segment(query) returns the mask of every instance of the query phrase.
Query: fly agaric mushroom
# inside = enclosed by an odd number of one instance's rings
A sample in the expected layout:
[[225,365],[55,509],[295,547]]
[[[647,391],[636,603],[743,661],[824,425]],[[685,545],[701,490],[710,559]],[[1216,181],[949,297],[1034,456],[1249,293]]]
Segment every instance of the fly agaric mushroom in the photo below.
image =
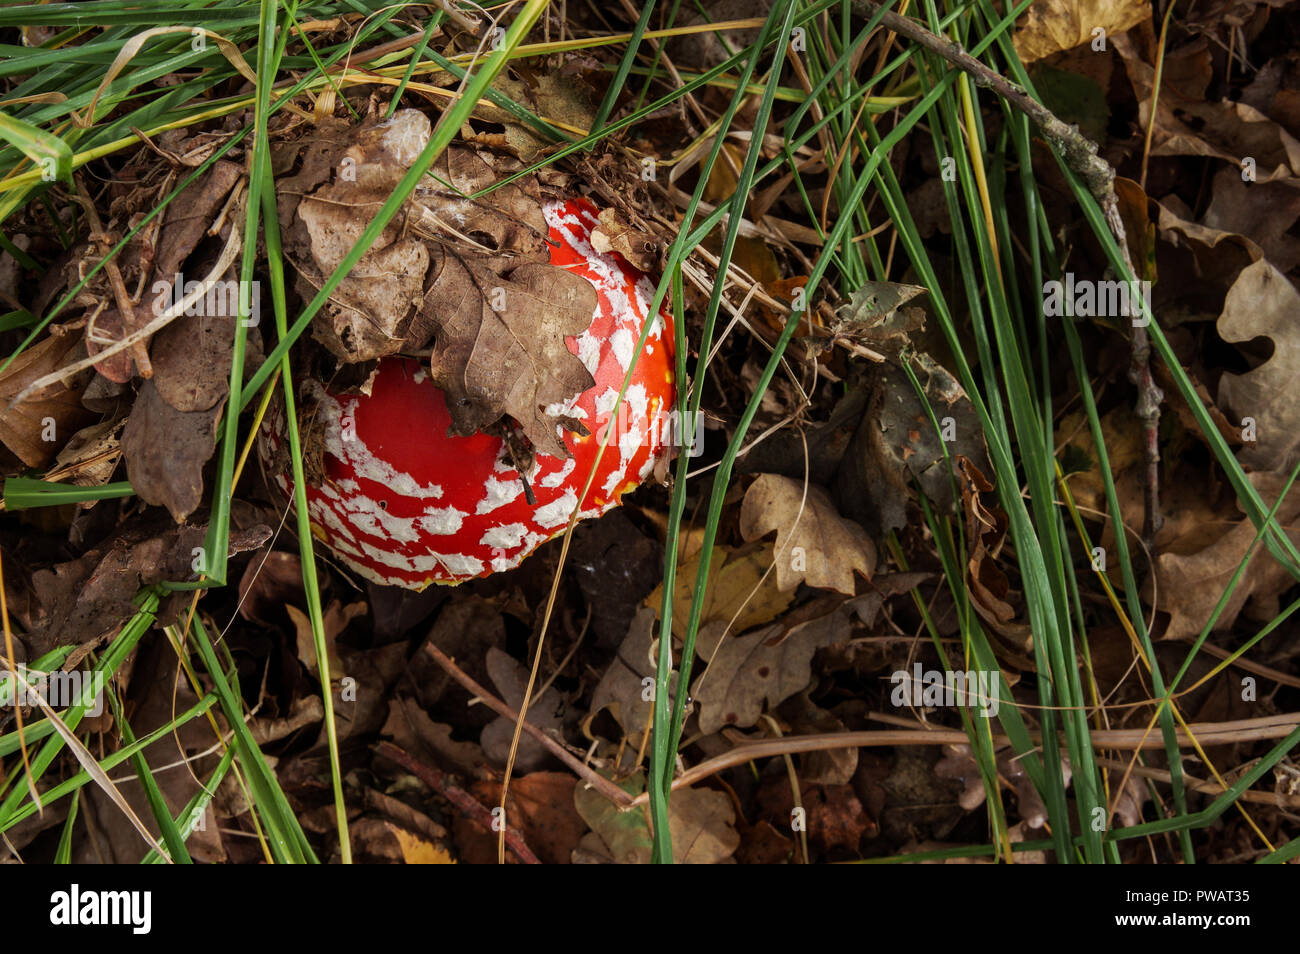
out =
[[[453,583],[513,568],[542,543],[564,531],[589,475],[606,428],[615,425],[578,518],[604,514],[651,474],[673,436],[663,424],[674,401],[671,318],[665,312],[655,317],[616,420],[612,411],[645,324],[655,285],[619,255],[594,251],[590,235],[599,223],[595,208],[584,199],[545,204],[552,263],[587,279],[596,289],[598,303],[588,330],[565,344],[584,363],[596,384],[567,402],[560,413],[583,422],[587,435],[556,427],[571,456],[567,460],[537,452],[524,481],[502,436],[479,432],[465,437],[450,434],[451,418],[443,394],[419,361],[397,357],[383,358],[369,381],[369,394],[331,394],[315,383],[316,421],[312,431],[321,441],[322,474],[308,474],[307,502],[313,532],[346,565],[373,582],[420,589],[433,582]],[[262,428],[261,457],[277,487],[292,501],[292,477],[272,463],[284,460],[285,426],[282,407]]]

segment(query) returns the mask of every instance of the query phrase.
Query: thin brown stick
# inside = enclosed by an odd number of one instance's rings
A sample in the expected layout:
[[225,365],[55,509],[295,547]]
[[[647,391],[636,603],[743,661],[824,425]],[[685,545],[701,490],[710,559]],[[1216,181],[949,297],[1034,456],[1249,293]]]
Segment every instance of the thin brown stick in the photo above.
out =
[[[417,777],[432,790],[441,794],[466,816],[491,831],[498,820],[490,810],[469,793],[455,784],[440,770],[415,758],[396,745],[382,741],[376,748],[376,753],[397,763]],[[505,842],[510,851],[525,864],[541,864],[540,860],[528,847],[521,833],[506,824],[504,828]]]
[[[105,269],[118,309],[124,336],[130,336],[137,328],[139,324],[135,309],[135,303],[126,289],[116,259],[105,258]],[[76,175],[74,179],[76,190],[92,226],[92,241],[101,242],[106,249],[111,244],[110,237],[104,228],[94,204],[82,181],[81,175]],[[152,377],[153,371],[145,341],[137,340],[129,347],[140,377],[148,379]]]
[[[580,777],[607,798],[625,809],[633,804],[633,799],[629,794],[582,762],[554,738],[530,722],[525,720],[522,728],[536,739]],[[519,713],[496,697],[461,669],[452,659],[431,643],[426,643],[425,648],[435,662],[454,679],[475,696],[500,715],[512,721],[519,720]]]
[[[971,76],[978,87],[988,88],[1033,121],[1048,143],[1080,178],[1100,206],[1130,275],[1138,279],[1129,253],[1125,231],[1114,186],[1115,170],[1098,155],[1098,147],[1072,125],[1066,124],[1024,90],[964,51],[960,44],[934,34],[917,22],[885,9],[872,0],[851,0],[853,11],[866,19],[879,13],[881,23],[890,30],[914,42]],[[1146,485],[1143,537],[1153,562],[1156,554],[1154,539],[1163,522],[1159,504],[1159,460],[1158,429],[1163,392],[1155,383],[1150,370],[1150,344],[1144,321],[1133,325],[1128,378],[1139,391],[1135,412],[1143,424]]]
[[[1300,809],[1300,795],[1286,794],[1252,790],[1246,790],[1240,796],[1240,800],[1279,808]],[[1187,787],[1207,795],[1216,796],[1223,794],[1227,789],[1217,783],[1192,777],[1185,774],[1181,778]],[[1167,784],[1172,784],[1172,776],[1167,770],[1146,766],[1133,766],[1130,774]],[[1097,766],[1122,771],[1129,769],[1129,762],[1107,759],[1097,759]]]
[[[677,777],[672,784],[673,789],[690,786],[723,770],[757,759],[797,753],[849,748],[912,745],[968,744],[969,738],[965,731],[953,729],[900,730],[872,730],[791,736],[746,744],[700,763]],[[1199,723],[1188,726],[1201,747],[1251,740],[1281,738],[1293,731],[1300,722],[1300,713],[1288,713],[1252,719],[1218,723]],[[1162,737],[1140,729],[1094,730],[1091,734],[1092,744],[1099,749],[1161,749],[1164,744]],[[991,740],[995,747],[1012,745],[1011,740],[1003,734],[993,734]],[[1191,746],[1192,742],[1187,731],[1176,730],[1180,746]],[[632,805],[640,805],[649,800],[644,792],[631,800]],[[1042,738],[1038,733],[1032,733],[1036,743]]]

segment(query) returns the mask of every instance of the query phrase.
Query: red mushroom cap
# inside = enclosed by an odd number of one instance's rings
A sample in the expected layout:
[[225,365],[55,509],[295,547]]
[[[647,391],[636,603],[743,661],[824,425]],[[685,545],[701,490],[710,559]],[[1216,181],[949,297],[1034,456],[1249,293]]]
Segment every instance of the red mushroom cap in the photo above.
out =
[[[547,203],[544,210],[551,240],[551,262],[590,280],[599,297],[589,330],[565,343],[590,371],[596,384],[553,411],[579,419],[590,433],[584,437],[555,425],[572,457],[566,460],[538,453],[528,479],[537,503],[528,503],[523,484],[500,437],[481,433],[466,437],[448,436],[451,419],[442,393],[419,361],[392,357],[379,362],[368,394],[333,395],[317,385],[317,433],[323,435],[324,476],[306,492],[313,533],[344,563],[368,580],[418,589],[432,582],[453,583],[513,568],[538,546],[564,530],[588,476],[645,323],[656,286],[618,254],[595,252],[589,238],[598,221],[595,208],[586,200]],[[605,513],[650,475],[674,433],[667,426],[674,400],[671,318],[663,311],[656,317],[635,369],[617,421],[579,515],[581,520]],[[282,408],[262,429],[261,454],[265,463],[275,461],[286,431]],[[292,476],[274,472],[271,479],[292,500]]]

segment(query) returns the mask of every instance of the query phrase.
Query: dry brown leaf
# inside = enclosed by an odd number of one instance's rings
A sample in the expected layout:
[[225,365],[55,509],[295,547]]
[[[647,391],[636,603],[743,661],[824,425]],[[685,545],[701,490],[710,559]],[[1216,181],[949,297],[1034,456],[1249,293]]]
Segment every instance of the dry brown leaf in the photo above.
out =
[[[1158,556],[1156,574],[1159,587],[1159,608],[1172,614],[1165,639],[1188,638],[1199,634],[1256,537],[1258,531],[1248,519],[1231,524],[1222,523],[1214,535],[1206,534],[1212,527],[1204,526],[1197,528],[1197,547],[1189,552],[1180,552],[1180,541],[1174,541]],[[1213,627],[1216,632],[1230,628],[1248,600],[1262,601],[1265,610],[1276,616],[1278,596],[1296,581],[1261,545],[1257,549]],[[1296,526],[1300,513],[1300,496],[1292,493],[1283,501],[1275,517],[1294,542],[1300,543],[1300,529]],[[1285,483],[1286,474],[1254,473],[1248,475],[1267,507],[1271,507]],[[1207,535],[1212,537],[1207,545],[1201,545]]]
[[476,744],[452,739],[452,727],[442,723],[435,723],[414,699],[404,697],[389,700],[389,716],[380,730],[381,735],[392,739],[400,748],[421,760],[450,767],[473,778],[481,777],[488,772],[482,749]]
[[[564,337],[581,335],[590,325],[597,303],[596,291],[585,278],[549,265],[526,263],[503,276],[446,255],[427,302],[441,304],[433,313],[439,316],[438,343],[431,360],[432,379],[447,393],[453,431],[465,437],[498,421],[504,412],[518,422],[525,436],[540,453],[562,458],[572,456],[556,432],[557,422],[581,433],[586,431],[578,421],[555,416],[548,408],[560,406],[595,385],[589,370],[568,350]],[[503,304],[499,311],[493,307],[493,299]]]
[[1300,331],[1295,322],[1300,310],[1300,295],[1285,276],[1264,259],[1245,268],[1229,290],[1216,329],[1225,341],[1242,342],[1266,335],[1274,342],[1272,358],[1246,374],[1223,373],[1219,388],[1219,403],[1230,410],[1236,422],[1250,417],[1255,422],[1256,440],[1238,451],[1238,460],[1245,466],[1258,471],[1281,471],[1294,465],[1300,445],[1300,404],[1291,392],[1300,373]]
[[606,208],[599,212],[599,226],[592,232],[590,241],[594,250],[600,253],[614,252],[620,255],[635,267],[646,272],[652,271],[657,263],[657,244],[652,236],[634,227],[615,208]]
[[216,427],[224,402],[219,402],[208,410],[187,412],[178,410],[164,400],[151,379],[140,387],[133,410],[122,435],[122,449],[128,477],[138,497],[149,504],[165,506],[177,522],[181,523],[203,502],[203,467],[215,451]]
[[[515,102],[528,106],[533,114],[549,122],[560,122],[571,131],[589,129],[594,113],[592,103],[583,86],[562,70],[532,73],[523,81],[514,79],[502,71],[491,84]],[[502,125],[502,133],[484,133],[475,131],[469,121],[461,128],[464,140],[502,148],[526,163],[531,163],[556,145],[522,122],[513,114],[484,99],[476,107],[474,117]]]
[[1239,168],[1228,167],[1220,170],[1214,177],[1211,203],[1204,216],[1204,223],[1207,227],[1238,234],[1249,234],[1262,250],[1265,256],[1280,272],[1287,273],[1300,262],[1300,240],[1289,233],[1300,216],[1300,179],[1287,179],[1265,183],[1243,181]]
[[[309,299],[351,249],[429,139],[430,123],[421,112],[402,109],[388,122],[359,127],[352,134],[352,142],[340,155],[332,183],[321,186],[301,200],[286,235],[285,254],[298,270],[300,291]],[[424,243],[405,235],[399,216],[385,230],[334,291],[330,303],[313,324],[313,334],[341,360],[357,363],[394,353],[403,347],[408,324],[420,305],[430,257]],[[314,165],[304,168],[307,183],[324,173]],[[339,131],[331,125],[322,134],[336,143]]]
[[[708,789],[684,788],[674,791],[669,802],[669,825],[674,862],[680,864],[715,864],[729,860],[741,841],[735,826],[735,812],[732,801],[725,793]],[[573,802],[579,814],[593,832],[582,841],[602,860],[623,864],[648,864],[651,859],[652,839],[647,807],[624,812],[595,790],[585,785],[576,785]],[[644,778],[638,775],[621,786],[635,794],[645,789]]]
[[654,680],[656,667],[650,655],[654,642],[654,627],[656,612],[649,607],[642,607],[634,618],[626,637],[593,692],[590,710],[593,715],[608,707],[628,737],[639,740],[652,716],[653,698],[645,683],[646,679]]
[[[1243,102],[1206,100],[1197,94],[1189,97],[1161,95],[1158,100],[1152,155],[1187,155],[1215,157],[1230,163],[1241,174],[1243,157],[1252,159],[1254,182],[1261,183],[1296,178],[1300,173],[1300,142],[1262,112]],[[1121,55],[1139,104],[1139,123],[1142,128],[1149,126],[1155,67],[1143,60],[1130,37],[1117,33],[1108,39]]]
[[[734,631],[741,632],[768,622],[780,615],[792,602],[794,593],[780,590],[775,572],[771,572],[774,549],[767,543],[735,550],[717,544],[713,549],[709,575],[700,622],[704,625],[712,621],[728,622],[739,612],[732,627]],[[700,558],[697,552],[692,558],[679,562],[674,589],[672,633],[678,640],[684,638],[689,620]],[[663,582],[645,599],[645,605],[656,608],[661,604]]]
[[80,357],[79,334],[56,332],[23,351],[0,376],[0,432],[0,441],[28,466],[40,468],[48,465],[66,440],[96,417],[79,402],[85,382],[53,386],[10,408],[6,406],[15,396],[40,378],[69,364]]
[[876,554],[874,545],[861,526],[840,516],[827,493],[815,484],[804,487],[800,482],[774,474],[765,474],[758,477],[745,494],[740,516],[740,530],[743,537],[751,541],[776,530],[776,583],[782,591],[790,591],[802,581],[813,587],[833,589],[850,596],[856,591],[855,570],[869,580],[875,568]]
[[[517,712],[522,703],[529,673],[517,660],[498,649],[490,648],[486,655],[487,670],[503,701]],[[499,716],[482,730],[480,741],[484,752],[490,760],[503,766],[507,761],[515,728],[515,720]],[[527,715],[528,722],[544,730],[560,729],[562,721],[558,713],[562,710],[561,697],[552,685],[539,695],[534,694]],[[517,772],[527,774],[538,770],[555,758],[539,741],[527,733],[521,733],[514,765]]]
[[811,660],[817,648],[848,639],[851,631],[849,610],[843,606],[827,614],[789,628],[779,623],[737,636],[723,636],[727,625],[721,621],[704,627],[699,634],[695,650],[708,665],[692,686],[691,694],[698,706],[701,732],[712,733],[728,725],[743,728],[755,725],[764,711],[764,704],[771,708],[808,686],[811,676]]
[[531,176],[494,190],[479,201],[466,198],[497,181],[499,172],[472,149],[451,148],[443,156],[417,196],[419,230],[428,237],[431,263],[423,306],[409,336],[414,343],[432,333],[437,339],[430,363],[433,380],[446,394],[455,434],[469,435],[511,415],[538,451],[566,459],[570,454],[556,432],[556,424],[583,433],[582,424],[553,410],[594,385],[590,372],[565,344],[566,336],[578,336],[589,327],[598,301],[595,289],[584,278],[551,264],[539,182]]
[[[347,672],[338,654],[336,639],[355,617],[366,615],[369,606],[364,602],[354,602],[345,606],[338,600],[332,600],[323,612],[323,628],[332,680],[336,681],[346,676]],[[286,603],[284,606],[295,628],[298,657],[310,673],[318,677],[318,662],[313,632],[309,616],[293,604]]]
[[230,364],[235,342],[237,317],[204,315],[176,320],[154,335],[150,355],[154,370],[152,381],[162,399],[177,410],[184,412],[207,411],[225,399],[229,391]]
[[1094,41],[1094,29],[1101,28],[1107,37],[1121,33],[1151,18],[1151,6],[1141,0],[1038,0],[1029,9],[1014,35],[1014,43],[1021,60],[1027,63]]
[[78,431],[55,457],[55,465],[46,475],[46,479],[52,481],[66,481],[83,486],[98,486],[109,482],[121,455],[121,446],[119,434],[125,423],[124,418],[87,426]]
[[[587,827],[575,809],[575,776],[566,772],[533,772],[513,779],[510,784],[506,807],[506,817],[511,828],[517,829],[530,849],[543,864],[568,864]],[[495,863],[497,836],[463,815],[453,820],[453,828],[464,863]],[[495,806],[501,804],[501,782],[496,779],[478,781],[468,790],[481,804]]]
[[201,177],[190,184],[168,205],[164,224],[158,242],[158,253],[154,263],[154,274],[159,281],[173,282],[180,267],[200,243],[233,188],[243,174],[243,165],[220,159]]
[[[165,581],[190,581],[198,577],[194,570],[195,549],[204,546],[206,526],[159,527],[163,520],[152,520],[134,524],[77,559],[33,573],[33,589],[39,594],[46,613],[39,630],[25,638],[32,656],[38,656],[57,645],[79,644],[99,636],[133,614],[132,599],[141,586]],[[230,555],[261,547],[271,535],[271,529],[260,524],[245,530],[231,530],[229,542]]]
[[292,700],[288,714],[282,717],[258,717],[251,720],[249,727],[254,739],[261,745],[282,739],[303,728],[320,723],[324,717],[324,706],[320,696],[313,694],[297,697]]

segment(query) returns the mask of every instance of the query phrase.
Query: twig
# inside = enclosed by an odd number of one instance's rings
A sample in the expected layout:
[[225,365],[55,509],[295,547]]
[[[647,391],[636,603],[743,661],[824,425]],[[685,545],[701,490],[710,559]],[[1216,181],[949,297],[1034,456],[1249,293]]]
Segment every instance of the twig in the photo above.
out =
[[[397,763],[417,777],[432,790],[441,794],[466,816],[490,831],[500,822],[490,811],[468,792],[456,785],[442,771],[415,758],[401,748],[389,742],[381,742],[376,748],[376,753]],[[506,845],[525,864],[541,864],[540,860],[528,847],[520,833],[507,824],[504,829]]]
[[[105,259],[105,269],[117,305],[124,335],[130,335],[138,326],[135,304],[125,287],[117,262],[112,259]],[[104,241],[106,249],[108,236],[91,197],[85,188],[81,175],[76,175],[75,188],[92,226],[92,241]],[[146,343],[142,340],[135,340],[130,350],[140,376],[147,379],[152,377],[153,373]]]
[[[524,720],[523,729],[536,739],[573,771],[604,796],[623,809],[633,805],[632,796],[582,762],[551,736],[530,722]],[[431,643],[426,643],[425,648],[437,664],[466,689],[500,715],[512,721],[519,721],[519,713],[498,699],[457,666],[453,660]]]
[[[1036,123],[1047,142],[1080,178],[1101,208],[1129,274],[1137,278],[1127,246],[1126,235],[1114,186],[1115,170],[1097,154],[1099,148],[1074,126],[1066,124],[1024,90],[964,51],[960,44],[936,35],[915,21],[884,9],[873,0],[851,0],[852,10],[867,20],[878,13],[883,26],[918,44],[972,77],[977,86],[990,89]],[[1150,368],[1150,345],[1144,321],[1133,325],[1128,379],[1139,389],[1135,413],[1143,423],[1146,488],[1143,537],[1154,563],[1156,554],[1154,538],[1162,523],[1159,505],[1159,462],[1158,429],[1163,392],[1154,382]]]
[[[746,744],[704,761],[678,776],[672,783],[673,790],[694,784],[723,770],[757,759],[797,753],[866,747],[919,745],[968,744],[969,738],[964,730],[948,729],[915,730],[897,729],[893,730],[871,730],[791,736]],[[1300,713],[1287,713],[1267,717],[1218,723],[1196,723],[1188,727],[1202,747],[1249,740],[1281,738],[1291,733],[1300,723]],[[1097,749],[1160,749],[1165,744],[1159,735],[1139,729],[1095,730],[1090,733],[1090,741]],[[1011,745],[1011,739],[996,732],[990,737],[994,747]],[[1177,729],[1179,746],[1191,746],[1191,740],[1186,731]],[[644,793],[631,800],[634,806],[648,802],[648,795]],[[1037,743],[1041,734],[1031,733]]]

